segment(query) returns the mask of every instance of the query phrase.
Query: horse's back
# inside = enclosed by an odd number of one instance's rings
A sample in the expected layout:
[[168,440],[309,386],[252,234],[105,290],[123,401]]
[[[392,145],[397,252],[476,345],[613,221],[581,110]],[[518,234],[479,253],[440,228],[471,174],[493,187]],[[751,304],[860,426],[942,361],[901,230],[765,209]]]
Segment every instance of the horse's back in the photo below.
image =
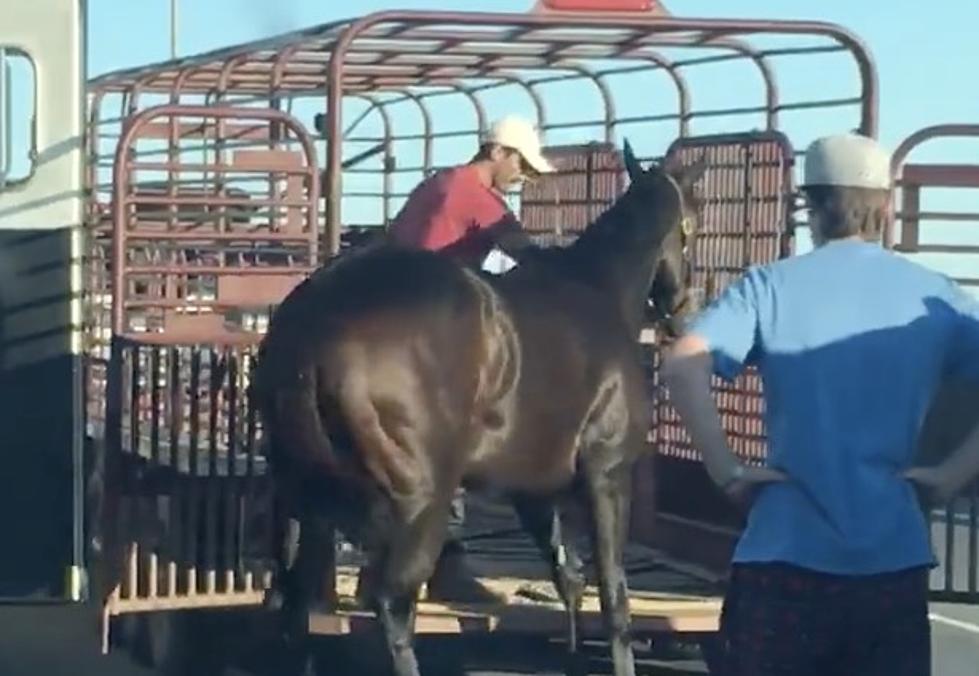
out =
[[[268,397],[299,388],[318,401],[318,413],[333,445],[347,448],[365,462],[367,471],[387,490],[411,494],[414,483],[429,483],[434,466],[446,464],[446,453],[459,452],[470,417],[484,352],[485,288],[456,263],[437,254],[392,247],[379,247],[351,255],[315,274],[284,301],[273,318],[261,351],[263,389]],[[291,451],[311,455],[314,449]]]

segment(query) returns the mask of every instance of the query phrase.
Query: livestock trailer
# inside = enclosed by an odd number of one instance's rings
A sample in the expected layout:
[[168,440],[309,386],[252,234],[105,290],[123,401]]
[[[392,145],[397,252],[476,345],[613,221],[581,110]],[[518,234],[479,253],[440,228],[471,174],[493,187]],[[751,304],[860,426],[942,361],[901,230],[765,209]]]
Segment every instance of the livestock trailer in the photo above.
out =
[[[0,297],[3,325],[4,468],[1,498],[6,555],[0,559],[0,597],[86,601],[100,607],[105,650],[111,627],[136,626],[173,638],[176,619],[213,609],[257,608],[270,581],[275,500],[248,385],[252,359],[271,309],[303,278],[355,239],[382,231],[414,185],[434,170],[468,160],[493,117],[516,111],[536,120],[557,171],[509,196],[525,227],[544,243],[568,243],[624,189],[620,143],[626,136],[644,159],[709,160],[701,191],[703,221],[693,243],[695,284],[709,300],[747,265],[792,255],[804,230],[798,217],[796,184],[802,151],[815,136],[852,129],[877,135],[877,75],[869,49],[846,28],[823,22],[676,17],[652,0],[603,2],[544,0],[527,13],[387,11],[192,56],[85,79],[83,2],[38,0],[7,10],[0,31],[0,107],[4,141],[0,177]],[[716,630],[726,557],[740,520],[712,487],[658,385],[655,334],[642,333],[655,411],[648,437],[650,453],[636,474],[629,571],[637,633],[687,632],[698,636]],[[474,559],[489,583],[510,594],[507,608],[457,608],[428,603],[419,607],[419,632],[551,631],[559,606],[535,586],[531,552],[499,513],[488,507],[473,523]],[[714,385],[735,450],[750,463],[763,461],[765,449],[759,379],[751,372],[734,383]],[[344,608],[310,618],[314,633],[349,633],[364,618]],[[968,532],[969,598],[975,600],[975,498]],[[169,645],[150,631],[153,659],[164,662]],[[336,585],[348,592],[353,569],[343,568]],[[815,68],[826,74],[817,88],[805,75]]]

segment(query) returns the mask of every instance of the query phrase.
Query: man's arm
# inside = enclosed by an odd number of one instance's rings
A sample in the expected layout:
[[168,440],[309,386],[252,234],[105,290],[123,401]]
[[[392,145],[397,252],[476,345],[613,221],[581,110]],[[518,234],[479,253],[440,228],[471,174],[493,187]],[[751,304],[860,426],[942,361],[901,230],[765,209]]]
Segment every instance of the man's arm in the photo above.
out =
[[[944,377],[979,386],[979,303],[949,280],[951,289],[949,302],[952,312],[953,329],[950,333],[950,341]],[[979,400],[972,407],[973,429],[953,451],[937,466],[913,468],[904,474],[908,477],[931,490],[936,501],[944,503],[956,495],[979,475]]]
[[979,425],[976,425],[960,446],[941,463],[933,467],[915,467],[905,472],[904,476],[929,489],[934,500],[939,504],[946,503],[959,493],[979,475]]
[[693,446],[702,452],[706,469],[713,481],[723,488],[739,473],[740,461],[730,448],[710,386],[710,380],[713,370],[713,360],[706,341],[701,336],[688,334],[677,340],[665,355],[660,368],[661,377],[669,389],[671,402],[681,418],[691,438]]
[[701,451],[706,470],[713,481],[732,498],[743,498],[753,484],[784,480],[784,474],[771,469],[745,466],[730,448],[710,386],[711,375],[716,372],[727,379],[733,379],[744,367],[754,347],[758,317],[756,280],[747,275],[726,290],[722,297],[701,315],[687,334],[676,341],[666,352],[659,371],[670,392],[671,402],[681,418],[695,448]]
[[495,224],[483,230],[492,240],[495,246],[502,250],[506,255],[521,263],[540,247],[526,234],[521,225],[512,214],[508,215]]

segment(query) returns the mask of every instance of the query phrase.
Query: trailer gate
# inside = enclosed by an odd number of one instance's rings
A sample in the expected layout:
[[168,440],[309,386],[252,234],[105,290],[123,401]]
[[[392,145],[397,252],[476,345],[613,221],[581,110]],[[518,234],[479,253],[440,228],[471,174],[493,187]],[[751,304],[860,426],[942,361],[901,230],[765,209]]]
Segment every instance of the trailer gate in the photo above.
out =
[[[103,649],[107,649],[109,619],[115,615],[156,610],[257,605],[270,581],[273,498],[260,438],[260,425],[249,399],[249,382],[255,350],[269,309],[316,266],[319,244],[318,204],[320,179],[312,142],[302,125],[286,114],[274,110],[166,105],[149,109],[126,121],[114,164],[111,213],[94,232],[92,274],[98,285],[89,306],[90,322],[110,328],[108,344],[95,340],[90,374],[89,411],[104,436],[106,488],[100,505],[104,576]],[[259,141],[265,148],[235,146],[243,138]]]
[[[979,278],[974,274],[979,250],[979,164],[920,163],[906,161],[912,152],[928,141],[973,139],[973,145],[979,140],[979,125],[949,124],[925,128],[909,136],[895,151],[893,161],[896,183],[895,231],[889,233],[885,243],[920,263],[940,269],[971,293],[979,295]],[[979,480],[949,503],[928,510],[931,525],[930,534],[938,565],[931,573],[930,590],[935,601],[979,604]],[[961,442],[975,424],[979,387],[962,384],[947,384],[939,393],[924,425],[919,462],[933,465]]]

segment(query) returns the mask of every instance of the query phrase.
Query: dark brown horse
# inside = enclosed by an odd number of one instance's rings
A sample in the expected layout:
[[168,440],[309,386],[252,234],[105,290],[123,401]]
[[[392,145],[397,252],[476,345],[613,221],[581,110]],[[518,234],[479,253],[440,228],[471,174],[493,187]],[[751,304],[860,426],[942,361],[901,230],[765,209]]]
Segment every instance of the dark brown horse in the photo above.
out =
[[501,277],[474,271],[437,254],[380,244],[347,254],[316,273],[282,302],[260,349],[256,389],[279,491],[290,498],[301,523],[298,558],[282,576],[288,608],[302,621],[308,599],[331,564],[333,541],[317,526],[323,518],[368,550],[364,595],[378,615],[397,676],[418,675],[412,644],[415,603],[420,586],[431,574],[445,535],[450,499],[462,482],[486,483],[507,491],[521,520],[548,559],[559,594],[568,610],[571,650],[577,642],[575,619],[584,589],[583,567],[561,512],[568,499],[586,505],[599,577],[600,596],[617,676],[633,674],[627,584],[622,562],[630,501],[631,467],[646,446],[650,409],[637,339],[646,315],[647,296],[655,299],[669,324],[686,308],[685,237],[693,216],[689,190],[704,167],[642,169],[626,143],[625,160],[631,181],[629,189],[569,247],[545,249]]

